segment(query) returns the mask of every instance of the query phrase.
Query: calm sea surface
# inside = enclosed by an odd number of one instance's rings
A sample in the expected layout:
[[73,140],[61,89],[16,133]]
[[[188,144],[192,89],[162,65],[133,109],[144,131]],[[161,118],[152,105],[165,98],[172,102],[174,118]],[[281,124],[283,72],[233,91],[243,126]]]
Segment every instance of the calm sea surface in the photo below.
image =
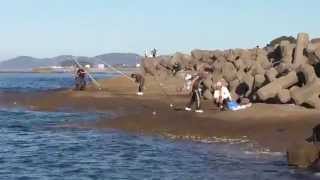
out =
[[[19,108],[10,108],[0,107],[0,179],[9,180],[13,179],[26,180],[52,180],[113,179],[179,179],[183,180],[194,179],[215,179],[219,180],[236,179],[250,180],[267,179],[285,180],[290,179],[316,179],[317,175],[312,173],[288,168],[284,156],[276,153],[258,153],[254,150],[249,148],[249,144],[209,143],[182,140],[176,140],[154,136],[146,136],[135,134],[130,134],[115,130],[75,129],[68,129],[57,126],[67,122],[95,121],[102,116],[108,116],[108,111],[104,113],[84,112],[37,112]],[[10,74],[0,73],[0,92],[13,92],[22,93],[39,91],[54,90],[69,88],[73,86],[73,77],[69,74]],[[115,74],[97,74],[95,78],[109,78]]]

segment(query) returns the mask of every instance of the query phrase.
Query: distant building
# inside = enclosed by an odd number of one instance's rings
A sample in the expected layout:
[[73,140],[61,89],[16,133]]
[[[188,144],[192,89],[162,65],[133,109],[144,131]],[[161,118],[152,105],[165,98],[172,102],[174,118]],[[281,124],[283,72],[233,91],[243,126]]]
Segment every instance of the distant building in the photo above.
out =
[[61,66],[51,66],[48,68],[57,69],[63,69],[63,67]]
[[104,69],[105,67],[105,65],[103,64],[98,64],[97,67],[99,69]]

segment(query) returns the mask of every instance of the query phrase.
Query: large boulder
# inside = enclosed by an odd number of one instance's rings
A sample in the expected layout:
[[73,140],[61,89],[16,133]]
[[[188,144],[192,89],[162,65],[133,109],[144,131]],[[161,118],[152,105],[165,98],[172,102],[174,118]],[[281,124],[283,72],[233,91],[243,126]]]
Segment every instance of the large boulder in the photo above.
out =
[[316,75],[314,69],[311,65],[306,64],[301,66],[300,66],[298,70],[304,74],[304,78],[306,82],[305,86],[297,88],[291,90],[291,96],[294,100],[296,104],[301,105],[305,103],[317,109],[320,109],[320,97],[319,99],[320,91],[320,80]]
[[298,72],[302,72],[304,76],[304,78],[306,81],[306,83],[310,83],[312,81],[317,78],[315,71],[313,67],[314,66],[312,66],[308,64],[304,64],[302,65],[299,67],[298,67],[296,71]]
[[191,56],[196,60],[201,61],[210,62],[214,59],[212,59],[214,55],[214,52],[213,51],[203,50],[196,49],[191,51]]
[[292,86],[298,82],[298,78],[296,74],[296,72],[292,71],[294,72],[291,72],[287,75],[279,78],[273,81],[265,86],[261,88],[257,91],[257,95],[258,95],[260,99],[264,101],[277,96],[279,92],[283,89],[286,89]]
[[235,61],[234,64],[234,65],[238,71],[240,70],[244,70],[246,67],[246,65],[244,61],[245,60],[239,59]]
[[314,65],[315,64],[319,63],[320,61],[320,43],[318,44],[309,44],[307,51],[306,49],[307,56],[309,60],[309,63]]
[[260,63],[255,62],[251,67],[250,71],[251,75],[252,75],[254,76],[260,74],[258,75],[263,75],[267,72],[266,71]]
[[290,43],[290,41],[281,41],[280,46],[282,58],[282,62],[286,64],[292,64],[293,59],[292,56],[293,58],[293,53],[295,46],[295,45]]
[[271,82],[277,79],[276,76],[277,78],[278,72],[275,68],[273,68],[269,69],[266,73],[266,76],[269,82]]
[[239,52],[239,59],[245,60],[252,59],[252,52],[248,50],[243,50]]
[[253,91],[252,92],[254,83],[254,77],[247,73],[245,73],[243,77],[242,82],[246,84],[248,86],[248,90],[245,95],[245,97],[246,97],[250,96]]
[[257,52],[256,62],[260,64],[264,69],[268,69],[272,67],[272,63],[269,60],[267,56],[267,52],[266,51],[262,49],[258,49]]
[[283,63],[279,63],[278,66],[274,67],[277,71],[279,75],[280,74],[285,74],[292,71],[293,69],[293,65],[291,64],[285,63],[281,62]]
[[223,67],[226,62],[224,59],[219,59],[215,61],[212,65],[214,69],[215,72],[223,73],[222,72]]
[[306,63],[308,59],[306,58],[308,57],[304,56],[304,50],[308,47],[309,41],[309,35],[306,33],[299,33],[297,37],[297,42],[294,55],[294,59],[293,64],[295,68],[297,68],[301,65]]
[[227,62],[223,64],[222,69],[222,73],[225,80],[229,82],[233,80],[237,77],[237,71],[233,64],[229,62]]
[[281,103],[287,103],[291,100],[290,91],[287,89],[281,89],[278,93],[278,97]]
[[320,103],[319,99],[320,91],[320,80],[318,79],[314,79],[314,80],[302,87],[293,89],[291,92],[291,96],[295,102],[296,104],[301,105],[305,103],[306,103],[318,109],[320,109]]
[[144,72],[144,73],[149,74],[153,76],[157,74],[157,67],[159,63],[159,61],[157,59],[153,58],[145,58],[143,59],[142,60],[142,68]]
[[239,94],[237,94],[236,89],[237,91],[237,87],[240,85],[240,81],[237,79],[234,80],[229,83],[230,92],[233,100],[237,100],[239,98]]
[[192,57],[189,55],[178,52],[176,53],[172,56],[172,57],[169,62],[170,64],[170,66],[172,66],[177,63],[178,64],[180,64],[183,68],[187,66],[189,65],[187,64],[190,64],[192,60]]
[[213,96],[210,90],[208,89],[206,89],[203,93],[203,95],[204,99],[208,100],[212,100],[213,98]]
[[237,52],[238,51],[236,51],[232,49],[228,49],[230,50],[226,50],[224,53],[224,56],[226,60],[230,62],[234,62],[238,57],[239,59],[239,56]]
[[264,75],[257,74],[256,76],[255,74],[254,86],[255,88],[259,88],[263,86],[266,80],[266,79]]

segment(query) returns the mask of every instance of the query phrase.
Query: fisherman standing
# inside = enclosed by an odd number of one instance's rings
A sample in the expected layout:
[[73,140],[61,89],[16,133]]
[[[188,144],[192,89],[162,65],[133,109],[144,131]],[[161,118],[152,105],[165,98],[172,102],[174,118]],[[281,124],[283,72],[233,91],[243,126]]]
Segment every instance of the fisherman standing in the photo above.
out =
[[186,80],[192,80],[192,88],[191,93],[192,95],[190,101],[185,108],[186,111],[190,111],[192,110],[191,108],[193,104],[196,104],[196,108],[195,112],[199,113],[203,113],[203,110],[201,108],[201,93],[204,87],[203,86],[203,78],[198,75],[194,76],[196,77],[188,76],[186,76]]
[[154,48],[151,52],[153,58],[156,58],[157,56],[157,49]]
[[132,75],[131,73],[131,78],[135,79],[135,82],[139,84],[137,95],[139,96],[143,96],[144,85],[145,79],[143,75],[137,73],[133,73]]
[[76,72],[75,83],[75,90],[79,90],[81,91],[85,90],[86,86],[86,82],[85,78],[86,76],[86,72],[83,68],[79,68]]

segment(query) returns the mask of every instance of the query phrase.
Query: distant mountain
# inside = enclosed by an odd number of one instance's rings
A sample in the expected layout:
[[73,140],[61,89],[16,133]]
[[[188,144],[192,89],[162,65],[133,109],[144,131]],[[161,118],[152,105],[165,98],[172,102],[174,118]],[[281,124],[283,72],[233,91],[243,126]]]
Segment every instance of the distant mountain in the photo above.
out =
[[20,56],[6,61],[0,62],[0,69],[29,69],[35,67],[45,66],[49,66],[53,64],[49,59],[39,59],[27,56]]
[[131,53],[107,53],[109,54],[104,54],[93,57],[89,57],[81,56],[76,57],[71,55],[63,55],[51,58],[41,58],[43,59],[26,56],[20,56],[15,58],[0,62],[0,70],[30,70],[34,68],[44,67],[51,66],[59,66],[63,65],[66,66],[74,63],[72,59],[72,58],[76,58],[80,63],[87,63],[92,65],[99,64],[103,63],[112,65],[123,64],[130,65],[128,66],[134,65],[140,62],[141,58],[141,56],[137,54]]
[[119,64],[128,64],[132,65],[140,62],[141,58],[141,56],[137,54],[129,53],[107,53],[109,54],[105,54],[99,55],[93,58],[100,60],[104,62],[112,65]]

